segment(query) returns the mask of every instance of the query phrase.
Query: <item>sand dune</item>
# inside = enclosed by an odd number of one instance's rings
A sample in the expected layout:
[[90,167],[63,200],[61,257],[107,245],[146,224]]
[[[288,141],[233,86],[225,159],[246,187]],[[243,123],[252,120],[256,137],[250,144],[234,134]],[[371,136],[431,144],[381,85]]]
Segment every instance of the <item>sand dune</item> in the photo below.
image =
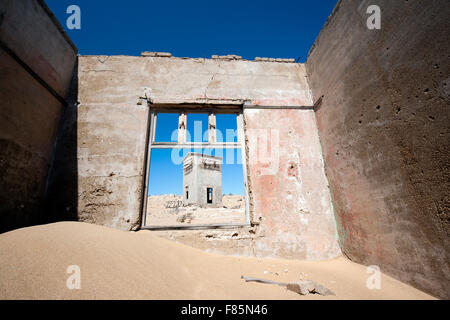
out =
[[[0,235],[0,299],[327,299],[431,299],[432,297],[405,284],[383,275],[381,290],[370,290],[366,288],[366,267],[351,262],[343,257],[329,261],[316,262],[230,257],[205,253],[196,249],[156,237],[149,231],[125,232],[89,224],[73,222],[64,222],[21,229]],[[335,292],[337,296],[325,297],[315,295],[301,296],[278,286],[254,283],[246,283],[240,279],[241,275],[265,278],[285,282],[309,279],[319,282]],[[81,272],[81,290],[70,290],[65,286],[69,276],[66,272],[68,265],[79,265]]]

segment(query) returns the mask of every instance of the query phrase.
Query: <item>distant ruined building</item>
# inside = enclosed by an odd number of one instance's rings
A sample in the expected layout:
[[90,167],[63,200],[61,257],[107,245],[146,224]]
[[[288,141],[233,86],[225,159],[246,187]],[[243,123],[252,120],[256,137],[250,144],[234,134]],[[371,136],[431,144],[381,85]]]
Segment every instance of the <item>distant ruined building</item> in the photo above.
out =
[[183,204],[186,205],[193,204],[204,207],[207,206],[222,206],[222,158],[198,153],[189,153],[183,161]]

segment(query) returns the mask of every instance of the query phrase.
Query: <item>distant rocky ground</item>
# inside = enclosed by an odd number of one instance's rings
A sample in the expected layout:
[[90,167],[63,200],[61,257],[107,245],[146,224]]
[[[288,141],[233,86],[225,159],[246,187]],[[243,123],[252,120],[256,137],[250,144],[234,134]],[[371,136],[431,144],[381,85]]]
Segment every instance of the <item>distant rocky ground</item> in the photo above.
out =
[[222,201],[223,206],[216,208],[202,208],[198,206],[191,205],[187,206],[182,206],[182,196],[169,194],[171,195],[148,196],[146,226],[171,226],[208,224],[245,223],[245,204],[244,197],[239,195],[224,195]]

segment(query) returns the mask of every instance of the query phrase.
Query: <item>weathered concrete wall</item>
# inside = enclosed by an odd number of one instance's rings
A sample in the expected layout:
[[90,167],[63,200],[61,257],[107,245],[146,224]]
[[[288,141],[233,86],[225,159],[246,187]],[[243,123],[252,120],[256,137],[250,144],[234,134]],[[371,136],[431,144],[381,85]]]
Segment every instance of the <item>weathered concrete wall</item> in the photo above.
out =
[[[341,248],[350,259],[360,263],[380,266],[381,270],[432,294],[445,298],[450,298],[449,241],[450,183],[449,128],[450,121],[449,104],[449,81],[450,67],[449,54],[450,6],[446,0],[420,1],[391,1],[387,0],[361,1],[344,0],[340,2],[316,41],[306,64],[311,88],[316,99],[323,96],[322,104],[316,114],[338,225]],[[370,5],[379,5],[382,12],[381,30],[368,30],[366,9]]]
[[341,253],[338,243],[335,220],[327,181],[325,175],[319,138],[313,110],[258,110],[244,109],[249,157],[249,174],[253,204],[252,220],[261,222],[256,234],[264,234],[255,245],[256,251],[262,256],[285,257],[310,260],[321,260],[335,257]]
[[[79,219],[126,230],[139,228],[148,111],[146,103],[140,103],[139,97],[145,95],[155,103],[173,103],[238,104],[247,101],[249,105],[284,106],[312,105],[303,65],[281,62],[258,62],[229,59],[192,59],[161,57],[79,56],[78,115],[77,127],[78,137],[78,205]],[[244,117],[248,123],[248,148],[250,153],[257,148],[252,131],[258,135],[270,126],[280,133],[280,167],[269,173],[262,172],[262,163],[249,161],[249,177],[253,179],[251,207],[259,225],[249,229],[234,231],[229,238],[240,240],[234,245],[226,236],[217,236],[221,231],[205,231],[204,236],[198,237],[199,231],[182,231],[164,234],[186,243],[218,252],[235,254],[312,259],[324,259],[337,256],[339,251],[329,195],[320,152],[320,148],[313,112],[309,110],[245,110]],[[273,188],[264,185],[271,179],[268,175],[272,175]],[[275,117],[280,120],[280,124],[274,124],[270,117]],[[241,232],[245,233],[242,237],[234,235]],[[266,208],[271,198],[274,203]]]
[[43,196],[63,100],[67,93],[76,58],[76,48],[67,39],[60,26],[41,1],[29,0],[17,1],[5,0],[0,2],[0,171],[0,232],[39,222],[39,209]]

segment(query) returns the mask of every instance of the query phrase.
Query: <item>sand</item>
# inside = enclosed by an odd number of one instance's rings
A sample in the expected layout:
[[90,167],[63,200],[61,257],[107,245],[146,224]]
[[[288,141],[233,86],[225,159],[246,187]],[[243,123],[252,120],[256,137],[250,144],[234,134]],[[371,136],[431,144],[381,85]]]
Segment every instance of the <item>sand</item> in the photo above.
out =
[[182,206],[183,196],[169,195],[152,196],[148,196],[146,226],[182,226],[197,225],[220,224],[245,224],[246,222],[244,197],[237,195],[223,195],[222,206],[218,207],[209,207],[203,208],[194,205]]
[[[155,236],[150,231],[126,232],[95,225],[75,222],[63,222],[20,229],[0,235],[0,299],[244,299],[433,299],[424,293],[385,275],[381,279],[381,290],[370,290],[366,288],[366,268],[341,257],[333,260],[318,262],[234,257],[211,254]],[[317,295],[301,296],[278,286],[243,282],[241,275],[265,278],[285,282],[309,279],[319,282],[335,292],[336,296],[325,297]],[[65,272],[70,265],[79,265],[81,272],[81,290],[69,290],[65,284],[70,275]]]

